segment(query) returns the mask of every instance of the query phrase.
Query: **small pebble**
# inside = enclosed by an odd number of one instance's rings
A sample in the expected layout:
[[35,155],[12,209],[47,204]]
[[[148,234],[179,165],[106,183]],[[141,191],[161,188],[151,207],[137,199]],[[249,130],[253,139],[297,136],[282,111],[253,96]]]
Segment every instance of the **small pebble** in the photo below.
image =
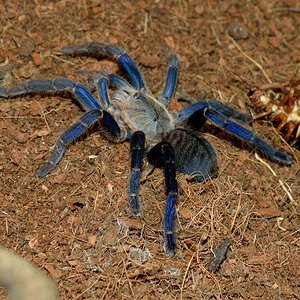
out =
[[9,63],[8,59],[7,59],[2,63],[0,63],[0,85],[1,85],[5,86],[10,84],[11,82],[11,75],[13,66]]
[[241,24],[235,23],[233,24],[231,24],[228,28],[228,32],[231,37],[235,40],[237,40],[248,39],[249,35],[247,26]]
[[22,56],[29,57],[33,53],[35,48],[35,44],[34,41],[28,38],[27,39],[23,39],[19,41],[18,42],[20,47],[19,50],[19,54]]

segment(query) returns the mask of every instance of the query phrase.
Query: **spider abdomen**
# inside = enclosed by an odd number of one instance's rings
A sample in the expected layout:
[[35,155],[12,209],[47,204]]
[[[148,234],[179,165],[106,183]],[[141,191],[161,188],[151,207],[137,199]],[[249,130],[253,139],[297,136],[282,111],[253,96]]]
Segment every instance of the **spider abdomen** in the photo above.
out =
[[217,168],[217,159],[216,154],[211,144],[205,139],[201,135],[197,135],[189,131],[181,129],[176,129],[171,132],[167,139],[170,144],[174,147],[176,160],[176,166],[177,170],[183,173],[190,175],[194,179],[198,181],[202,181],[212,177],[215,172]]
[[183,129],[175,129],[161,142],[150,149],[147,155],[150,163],[157,167],[162,167],[165,162],[161,159],[162,155],[162,151],[161,146],[167,142],[167,143],[171,144],[174,149],[175,155],[175,162],[177,171],[191,176],[191,178],[200,182],[213,176],[217,170],[217,158],[214,149],[210,143],[200,135],[196,135],[190,131]]

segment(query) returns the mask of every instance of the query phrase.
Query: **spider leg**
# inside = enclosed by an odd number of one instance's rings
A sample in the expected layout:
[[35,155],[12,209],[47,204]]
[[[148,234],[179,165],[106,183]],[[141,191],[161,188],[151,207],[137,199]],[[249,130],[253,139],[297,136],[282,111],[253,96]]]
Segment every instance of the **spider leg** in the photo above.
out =
[[131,165],[131,173],[129,187],[129,199],[130,205],[135,216],[140,216],[141,206],[140,201],[138,195],[140,186],[140,182],[141,172],[143,165],[143,160],[145,148],[145,137],[144,133],[140,131],[135,131],[132,135],[130,143]]
[[102,96],[102,92],[101,91],[99,92],[103,85],[100,81],[99,85],[99,81],[104,79],[107,83],[107,87],[111,87],[117,89],[115,90],[120,90],[128,92],[134,92],[135,90],[131,84],[128,81],[121,77],[115,74],[111,74],[107,72],[103,71],[102,70],[99,74],[95,74],[89,78],[89,84],[92,90],[93,89],[97,89],[98,95],[101,101]]
[[36,178],[42,178],[49,174],[58,164],[62,158],[68,146],[79,138],[91,128],[95,124],[98,122],[102,125],[114,135],[118,138],[122,137],[121,136],[121,132],[119,126],[113,118],[108,112],[97,109],[86,112],[80,119],[61,135],[59,140],[56,144],[53,152],[49,162],[41,166],[36,172]]
[[174,256],[175,254],[176,243],[174,229],[175,214],[176,212],[175,208],[177,197],[177,192],[178,188],[177,185],[176,174],[175,155],[173,146],[167,142],[161,142],[150,149],[147,155],[149,162],[156,167],[163,167],[164,171],[166,194],[167,194],[165,214],[164,221],[165,246],[166,252],[168,256]]
[[206,120],[205,116],[203,115],[203,111],[207,108],[217,111],[229,118],[232,118],[237,120],[248,124],[251,123],[252,119],[251,117],[236,110],[224,104],[217,100],[213,99],[209,99],[197,102],[190,105],[178,112],[178,123],[181,124],[188,119],[188,124],[199,129],[203,126]]
[[110,99],[108,92],[108,87],[113,87],[117,89],[118,90],[131,92],[135,91],[133,87],[124,79],[121,77],[117,75],[111,74],[105,72],[101,72],[98,77],[97,86],[98,96],[106,110],[109,106],[113,105]]
[[241,140],[246,141],[254,145],[262,154],[270,159],[283,164],[291,165],[292,161],[292,157],[287,153],[276,149],[271,145],[263,140],[263,139],[253,132],[240,125],[233,121],[229,119],[221,113],[208,108],[204,110],[204,116],[218,126],[232,133],[241,139]]
[[165,101],[168,105],[174,95],[176,89],[178,78],[179,66],[179,62],[177,57],[174,52],[168,51],[170,52],[167,52],[168,65],[167,74],[166,78],[165,85],[162,95],[160,98]]
[[13,97],[24,96],[28,94],[49,93],[56,93],[63,92],[67,91],[72,93],[79,103],[87,110],[101,109],[102,107],[93,96],[85,87],[78,83],[70,79],[66,78],[59,78],[52,80],[31,80],[18,85],[11,88],[6,88],[0,87],[0,98],[9,98]]
[[67,55],[76,56],[87,56],[94,57],[98,59],[100,58],[107,57],[117,59],[118,62],[128,75],[132,84],[134,88],[140,90],[147,87],[143,76],[135,63],[127,53],[121,48],[117,46],[104,44],[102,43],[94,42],[78,46],[73,46],[69,45],[61,49],[61,52]]
[[108,83],[106,78],[103,77],[99,79],[97,83],[97,88],[98,96],[104,107],[106,110],[110,105],[111,107],[112,103],[109,96],[108,91]]
[[104,76],[107,78],[108,82],[108,86],[118,89],[123,90],[130,92],[131,92],[135,89],[133,87],[128,81],[121,77],[115,74],[105,73],[107,72],[101,72],[103,76]]
[[162,152],[164,156],[165,160],[164,167],[164,173],[166,184],[166,194],[167,192],[166,207],[164,224],[165,230],[165,242],[166,252],[168,256],[175,256],[175,251],[176,243],[174,231],[174,223],[176,211],[175,208],[178,190],[176,176],[176,171],[174,150],[170,143],[162,146]]

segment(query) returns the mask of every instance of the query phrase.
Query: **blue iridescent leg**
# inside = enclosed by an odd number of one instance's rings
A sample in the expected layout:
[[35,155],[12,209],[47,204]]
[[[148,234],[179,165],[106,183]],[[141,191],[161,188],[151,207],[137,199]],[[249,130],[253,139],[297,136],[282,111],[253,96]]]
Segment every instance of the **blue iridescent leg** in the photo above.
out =
[[156,167],[163,167],[164,171],[165,181],[166,195],[167,193],[165,216],[164,222],[165,240],[165,247],[167,255],[174,256],[175,254],[176,243],[174,230],[174,226],[176,210],[177,190],[178,190],[176,176],[175,154],[173,146],[167,142],[161,142],[150,149],[147,155],[148,161]]
[[137,131],[132,134],[130,145],[131,163],[131,174],[129,188],[129,199],[130,205],[135,216],[140,216],[141,206],[138,194],[139,193],[140,183],[141,172],[143,164],[143,160],[145,148],[145,137],[144,133],[140,131]]
[[103,77],[99,79],[97,83],[97,88],[98,96],[105,109],[112,105],[108,92],[108,86],[107,79]]
[[163,101],[164,99],[166,103],[170,103],[171,100],[174,95],[176,89],[178,78],[179,67],[179,63],[178,59],[174,53],[170,51],[168,53],[167,51],[168,67],[167,74],[166,78],[165,85],[161,98]]
[[164,163],[164,171],[166,191],[167,195],[166,204],[165,218],[164,222],[165,232],[165,244],[166,252],[168,256],[175,256],[175,249],[176,245],[174,229],[174,223],[176,211],[175,207],[177,198],[177,190],[178,190],[177,186],[176,175],[175,156],[173,147],[169,143],[165,143],[167,144],[162,145],[162,153],[164,157],[165,162]]
[[102,43],[94,42],[78,46],[67,46],[61,49],[61,52],[67,55],[76,56],[87,56],[94,57],[98,59],[100,58],[107,57],[117,59],[118,62],[128,75],[131,82],[134,88],[140,90],[146,87],[146,84],[143,76],[139,70],[137,66],[127,53],[121,48],[117,46],[104,44]]
[[206,119],[203,114],[204,110],[207,108],[217,111],[229,118],[232,118],[248,124],[252,121],[251,117],[236,110],[224,104],[217,100],[213,99],[208,99],[206,100],[200,101],[192,104],[181,110],[178,114],[179,120],[178,118],[178,123],[181,124],[186,120],[190,121],[190,125],[193,125],[195,119],[195,123],[199,123],[195,126],[199,129],[202,124],[203,125]]
[[132,85],[126,80],[118,75],[105,72],[103,72],[102,70],[101,75],[107,79],[108,85],[108,86],[116,89],[123,90],[130,92],[134,91],[134,89]]
[[98,74],[93,75],[89,80],[89,85],[92,90],[97,89],[98,97],[101,102],[101,103],[106,110],[109,106],[113,105],[110,99],[108,92],[108,88],[114,88],[117,90],[125,91],[131,93],[135,91],[135,90],[130,83],[123,78],[115,74],[111,74],[107,72],[103,71]]
[[116,138],[120,137],[121,135],[120,129],[118,125],[111,115],[108,112],[99,110],[91,110],[86,113],[74,124],[67,130],[62,134],[59,140],[56,144],[53,152],[49,162],[40,167],[36,172],[36,178],[42,178],[49,174],[58,164],[62,158],[68,146],[79,138],[91,128],[95,124],[98,122],[104,127],[109,130],[111,134],[116,136]]
[[60,78],[52,80],[31,80],[13,87],[11,88],[6,88],[0,87],[0,98],[9,98],[13,97],[24,96],[28,94],[49,93],[57,93],[67,91],[73,94],[78,101],[86,110],[101,109],[101,106],[93,96],[85,87],[78,83],[70,79],[66,78]]
[[275,149],[273,146],[266,142],[260,137],[251,131],[236,123],[232,121],[222,114],[211,109],[205,109],[204,116],[218,126],[234,134],[242,140],[250,143],[254,145],[262,154],[270,159],[283,164],[291,165],[292,161],[292,157],[288,154],[286,152]]

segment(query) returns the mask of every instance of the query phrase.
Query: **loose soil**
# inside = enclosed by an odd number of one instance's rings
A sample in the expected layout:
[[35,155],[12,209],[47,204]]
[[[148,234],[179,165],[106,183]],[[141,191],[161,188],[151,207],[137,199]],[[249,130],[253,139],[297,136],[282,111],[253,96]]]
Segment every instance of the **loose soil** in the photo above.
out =
[[[257,159],[253,150],[209,124],[202,133],[215,147],[219,162],[218,176],[202,183],[189,182],[185,175],[178,174],[179,195],[177,206],[177,250],[175,258],[168,258],[163,249],[163,217],[165,198],[163,171],[157,169],[146,178],[141,187],[142,218],[134,218],[128,209],[127,196],[129,173],[129,143],[112,144],[95,132],[70,147],[57,169],[44,179],[36,179],[34,175],[36,169],[47,159],[60,134],[79,118],[83,111],[74,100],[59,95],[31,96],[0,101],[0,176],[1,180],[0,243],[33,263],[56,281],[62,299],[300,299],[300,219],[299,198],[300,192],[299,151],[286,144],[269,121],[253,122],[253,130],[277,147],[291,153],[294,158],[293,166],[289,167]],[[1,85],[11,86],[29,79],[51,79],[64,76],[85,84],[90,76],[102,70],[120,72],[116,63],[106,59],[98,61],[91,58],[73,58],[62,56],[58,51],[65,45],[99,41],[118,45],[125,49],[138,64],[153,92],[158,93],[162,90],[166,67],[164,51],[170,48],[175,50],[180,60],[180,78],[176,96],[171,106],[174,111],[186,105],[176,99],[189,96],[196,99],[215,98],[245,113],[254,113],[254,108],[247,96],[250,87],[268,82],[268,78],[274,82],[285,82],[295,77],[300,65],[300,23],[299,4],[297,0],[267,1],[106,1],[72,0],[50,1],[19,1],[13,0],[0,3],[0,55]],[[225,260],[217,272],[212,272],[208,266],[215,250],[227,238],[231,244]],[[0,298],[5,300],[5,290],[0,290]]]

